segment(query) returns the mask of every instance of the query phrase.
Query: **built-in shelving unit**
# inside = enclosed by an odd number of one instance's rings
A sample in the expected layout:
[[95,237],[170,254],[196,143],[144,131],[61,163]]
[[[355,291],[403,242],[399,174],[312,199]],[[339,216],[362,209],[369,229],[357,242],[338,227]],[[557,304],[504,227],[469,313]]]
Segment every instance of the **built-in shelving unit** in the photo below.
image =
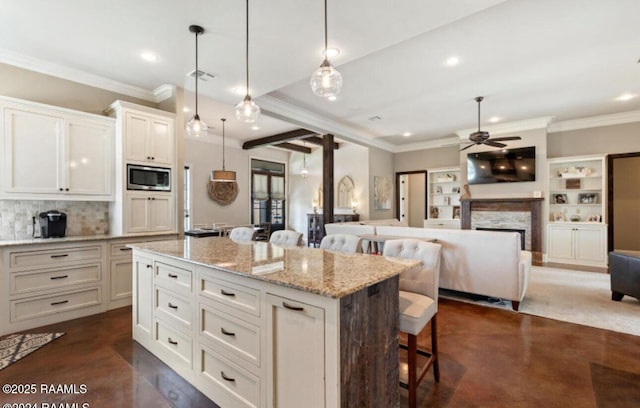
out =
[[548,193],[547,261],[598,266],[606,266],[606,219],[605,210],[606,192],[605,155],[556,158],[548,159]]
[[442,168],[429,170],[427,175],[428,207],[427,217],[423,225],[428,228],[460,228],[460,217],[461,213],[460,200],[460,170],[457,166],[456,168]]

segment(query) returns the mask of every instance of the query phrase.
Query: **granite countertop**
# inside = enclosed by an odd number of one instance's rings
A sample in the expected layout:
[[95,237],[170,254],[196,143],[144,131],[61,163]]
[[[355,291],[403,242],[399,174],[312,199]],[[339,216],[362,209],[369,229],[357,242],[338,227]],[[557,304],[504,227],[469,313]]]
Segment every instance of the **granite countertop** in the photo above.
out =
[[236,243],[227,238],[216,237],[200,238],[187,238],[183,240],[153,242],[127,245],[133,248],[213,268],[231,273],[333,298],[340,298],[387,279],[420,264],[417,260],[390,258],[374,255],[334,252],[316,248],[280,246],[263,242]]
[[92,235],[67,236],[59,238],[34,238],[19,240],[0,240],[0,248],[5,247],[24,245],[36,245],[61,243],[78,242],[87,242],[101,240],[108,240],[132,238],[143,237],[148,237],[168,235],[177,235],[177,233],[165,232],[162,233],[154,232],[152,233],[141,233],[121,235],[108,234]]

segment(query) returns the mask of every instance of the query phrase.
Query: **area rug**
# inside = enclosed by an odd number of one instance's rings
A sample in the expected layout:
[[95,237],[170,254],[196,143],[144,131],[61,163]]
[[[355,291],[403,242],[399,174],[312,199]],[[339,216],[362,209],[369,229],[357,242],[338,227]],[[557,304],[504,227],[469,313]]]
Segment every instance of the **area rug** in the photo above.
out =
[[[533,266],[526,295],[520,305],[519,312],[527,314],[640,336],[640,303],[637,299],[625,296],[621,302],[611,301],[610,280],[610,275],[602,273],[577,271],[558,268]],[[440,290],[440,295],[450,299],[508,310],[512,310],[510,301]]]
[[65,334],[66,333],[44,333],[40,334],[14,334],[0,340],[0,371],[8,366]]

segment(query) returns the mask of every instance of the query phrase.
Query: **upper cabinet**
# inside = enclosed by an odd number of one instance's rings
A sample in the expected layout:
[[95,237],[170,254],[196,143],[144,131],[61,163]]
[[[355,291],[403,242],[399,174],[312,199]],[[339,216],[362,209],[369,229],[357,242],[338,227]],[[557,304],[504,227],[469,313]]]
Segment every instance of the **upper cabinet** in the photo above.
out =
[[115,121],[110,118],[24,101],[7,98],[0,98],[0,106],[2,110],[2,143],[0,147],[3,160],[2,170],[2,198],[14,199],[110,200],[113,198],[114,145],[115,141]]
[[137,112],[129,111],[125,113],[125,129],[126,136],[125,153],[125,157],[128,162],[138,162],[148,164],[153,164],[171,166],[173,163],[174,149],[173,120],[168,118]]
[[424,224],[425,228],[449,228],[460,229],[460,203],[460,172],[459,168],[429,169],[427,178],[428,182],[427,188],[428,210]]

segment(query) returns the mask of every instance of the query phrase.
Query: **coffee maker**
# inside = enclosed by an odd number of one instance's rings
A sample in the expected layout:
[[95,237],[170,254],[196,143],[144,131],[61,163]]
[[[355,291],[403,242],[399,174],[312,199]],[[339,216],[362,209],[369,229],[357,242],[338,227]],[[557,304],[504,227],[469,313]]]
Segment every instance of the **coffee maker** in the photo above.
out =
[[65,213],[55,210],[50,210],[46,212],[42,212],[39,214],[41,234],[41,238],[60,237],[64,237],[66,232],[67,218]]

